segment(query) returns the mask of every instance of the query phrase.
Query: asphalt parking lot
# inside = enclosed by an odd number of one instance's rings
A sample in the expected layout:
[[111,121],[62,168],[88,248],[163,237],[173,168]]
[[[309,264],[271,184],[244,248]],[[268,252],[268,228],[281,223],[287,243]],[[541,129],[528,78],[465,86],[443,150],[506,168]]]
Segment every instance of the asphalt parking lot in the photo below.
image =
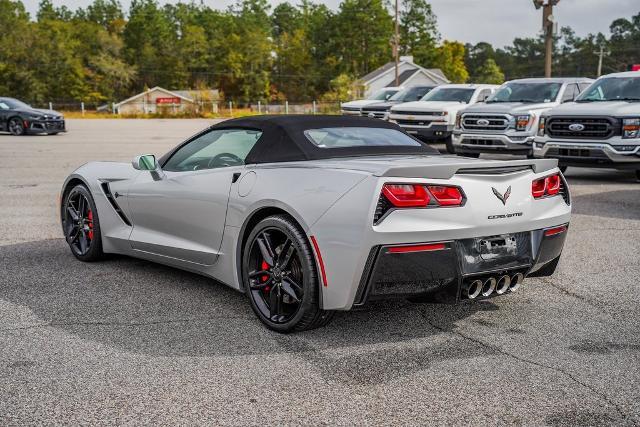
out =
[[128,161],[138,153],[160,154],[211,122],[203,120],[70,120],[68,135],[17,137],[0,134],[0,424],[171,424],[250,425],[280,424],[401,425],[640,425],[640,186],[632,173],[569,168],[567,175],[572,191],[574,213],[564,254],[555,277],[529,280],[517,293],[485,302],[451,306],[401,301],[377,304],[362,310],[339,314],[327,328],[294,335],[280,335],[262,328],[243,296],[209,279],[143,261],[121,257],[86,265],[75,260],[61,237],[57,216],[58,191],[66,174],[90,159]]

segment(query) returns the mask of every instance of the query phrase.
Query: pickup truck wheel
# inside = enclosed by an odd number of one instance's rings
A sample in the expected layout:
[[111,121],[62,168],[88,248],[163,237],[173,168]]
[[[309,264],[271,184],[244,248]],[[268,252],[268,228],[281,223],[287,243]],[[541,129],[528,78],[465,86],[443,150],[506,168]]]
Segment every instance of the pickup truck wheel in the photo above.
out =
[[454,145],[453,144],[453,139],[452,137],[448,137],[445,142],[446,146],[447,153],[452,154],[456,154]]
[[636,177],[638,180],[639,182],[640,180],[640,170],[636,170]]

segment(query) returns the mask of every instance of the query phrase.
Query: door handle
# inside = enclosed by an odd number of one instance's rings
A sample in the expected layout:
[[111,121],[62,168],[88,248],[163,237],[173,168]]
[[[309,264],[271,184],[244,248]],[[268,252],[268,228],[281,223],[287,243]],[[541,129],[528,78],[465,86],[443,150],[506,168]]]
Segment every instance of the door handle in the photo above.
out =
[[237,173],[233,173],[232,179],[232,183],[238,182],[236,181],[240,178],[241,174],[240,172],[235,172]]

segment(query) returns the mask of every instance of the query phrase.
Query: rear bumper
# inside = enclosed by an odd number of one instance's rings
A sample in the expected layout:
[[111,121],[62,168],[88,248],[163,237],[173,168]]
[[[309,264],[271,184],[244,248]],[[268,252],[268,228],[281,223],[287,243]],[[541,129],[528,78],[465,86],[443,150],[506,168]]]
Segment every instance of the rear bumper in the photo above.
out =
[[[551,274],[562,251],[568,230],[568,223],[560,226],[507,235],[406,245],[380,245],[372,248],[366,263],[353,304],[360,307],[369,301],[397,297],[407,297],[434,294],[442,302],[457,303],[464,299],[463,290],[465,283],[479,279],[485,281],[491,278],[497,279],[505,275],[512,277],[517,274],[543,276]],[[505,241],[505,246],[493,251],[485,246],[485,242]],[[498,294],[494,292],[483,298],[490,298]]]
[[528,155],[532,154],[532,147],[534,136],[523,136],[521,140],[515,141],[508,136],[503,134],[479,134],[459,132],[454,132],[454,134],[452,142],[457,153],[463,154],[468,153],[505,153],[523,155]]
[[574,166],[597,167],[624,169],[640,169],[640,144],[623,140],[617,144],[613,144],[606,142],[558,141],[544,138],[536,138],[533,148],[533,155],[538,158],[556,158],[561,166]]
[[66,125],[65,120],[34,120],[30,121],[26,121],[27,125],[25,128],[26,132],[31,133],[51,133],[66,132]]

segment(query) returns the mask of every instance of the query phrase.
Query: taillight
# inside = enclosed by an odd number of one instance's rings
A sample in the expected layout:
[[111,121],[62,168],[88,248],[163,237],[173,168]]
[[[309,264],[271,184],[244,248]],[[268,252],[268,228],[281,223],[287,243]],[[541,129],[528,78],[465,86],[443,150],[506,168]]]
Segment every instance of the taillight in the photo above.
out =
[[434,185],[408,184],[384,184],[382,192],[388,201],[395,207],[405,208],[412,207],[425,207],[429,206],[433,207],[444,206],[461,206],[463,202],[464,197],[460,188],[454,186]]
[[385,184],[383,188],[383,193],[392,204],[397,207],[424,207],[428,205],[430,201],[430,198],[424,186],[411,184]]
[[532,181],[532,194],[534,198],[541,198],[547,196],[554,196],[558,194],[560,190],[561,180],[559,173]]
[[462,204],[463,197],[461,192],[458,187],[446,186],[428,186],[429,191],[433,196],[436,201],[442,206],[458,206]]

